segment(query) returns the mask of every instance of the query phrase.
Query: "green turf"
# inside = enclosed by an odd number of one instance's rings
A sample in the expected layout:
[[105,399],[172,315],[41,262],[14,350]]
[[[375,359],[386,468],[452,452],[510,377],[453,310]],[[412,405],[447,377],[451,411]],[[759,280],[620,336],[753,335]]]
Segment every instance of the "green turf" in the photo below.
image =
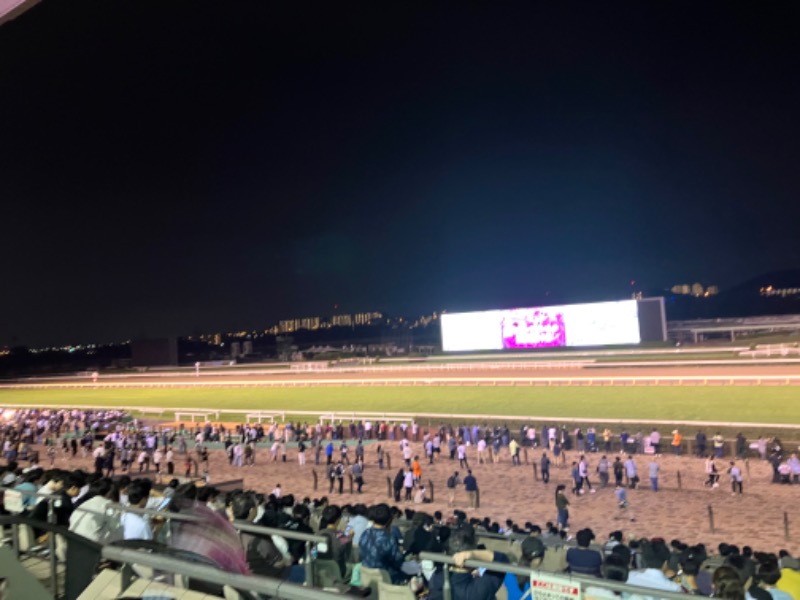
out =
[[293,388],[109,389],[0,390],[0,404],[27,404],[35,406],[135,406],[221,409],[251,409],[293,411],[380,411],[409,413],[468,414],[490,414],[539,417],[579,417],[605,419],[625,418],[687,421],[700,420],[720,422],[800,424],[800,387],[770,386],[580,387],[449,387],[327,387]]

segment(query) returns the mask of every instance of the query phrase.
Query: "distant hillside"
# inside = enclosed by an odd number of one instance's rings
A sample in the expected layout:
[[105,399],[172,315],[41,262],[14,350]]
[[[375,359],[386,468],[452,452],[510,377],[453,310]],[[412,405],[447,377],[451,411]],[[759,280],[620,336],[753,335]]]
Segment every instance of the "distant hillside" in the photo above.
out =
[[772,272],[757,276],[709,298],[696,298],[689,296],[666,296],[666,311],[668,320],[680,320],[787,314],[800,314],[800,296],[788,297],[764,296],[760,295],[760,288],[770,286],[774,288],[800,288],[800,269],[792,269]]
[[728,290],[728,293],[738,294],[753,291],[757,294],[762,287],[771,286],[775,288],[800,288],[800,269],[791,269],[767,273],[753,278]]

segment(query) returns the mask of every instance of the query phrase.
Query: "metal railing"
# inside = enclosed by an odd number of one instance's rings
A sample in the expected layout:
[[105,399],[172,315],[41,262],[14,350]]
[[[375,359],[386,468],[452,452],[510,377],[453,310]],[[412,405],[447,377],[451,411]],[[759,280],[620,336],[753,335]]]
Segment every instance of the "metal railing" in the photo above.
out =
[[[239,532],[268,537],[275,535],[290,540],[302,541],[305,545],[303,565],[305,569],[306,582],[314,582],[314,559],[312,550],[316,544],[327,543],[328,539],[323,536],[282,529],[262,527],[235,521],[230,524]],[[128,512],[151,518],[156,518],[164,521],[165,525],[161,528],[158,536],[160,541],[168,543],[172,535],[172,521],[195,522],[205,522],[204,518],[192,514],[147,508],[140,508],[109,502],[104,511],[106,515],[120,514]],[[35,522],[18,515],[27,524],[49,530],[56,527],[54,507],[62,501],[61,497],[42,493],[0,487],[0,492],[16,494],[27,497],[36,497],[48,502],[48,523]],[[55,596],[58,592],[57,569],[57,560],[55,536],[50,535],[47,542],[48,558],[50,565],[50,584]],[[20,556],[19,538],[16,524],[10,523],[12,527],[12,542],[16,555]],[[76,510],[89,510],[84,507]]]
[[[56,525],[55,509],[63,500],[62,496],[38,492],[34,492],[4,487],[0,487],[0,491],[3,495],[3,502],[7,509],[8,496],[10,491],[12,498],[14,494],[26,498],[34,497],[38,498],[36,505],[40,502],[47,502],[47,522],[25,519],[27,524],[49,532],[46,543],[47,554],[50,570],[50,588],[53,592],[54,597],[58,597],[58,591],[56,539],[52,534]],[[19,521],[13,519],[8,522],[12,527],[12,547],[17,557],[23,552],[20,548],[19,532],[18,527]],[[16,516],[23,520],[22,512],[17,512]],[[43,549],[44,545],[39,545]],[[64,528],[60,528],[63,532]]]
[[[651,588],[645,588],[612,581],[595,577],[562,573],[547,572],[525,567],[502,563],[469,560],[464,563],[465,567],[472,569],[485,569],[489,571],[508,573],[535,579],[539,578],[549,581],[555,581],[566,586],[572,586],[579,585],[583,591],[587,587],[601,588],[617,592],[622,592],[636,595],[641,597],[662,598],[666,600],[686,600],[686,595],[682,593],[665,591]],[[419,554],[420,560],[428,560],[434,563],[442,565],[444,577],[444,600],[452,600],[452,591],[449,584],[449,577],[450,567],[456,564],[451,555],[424,552]],[[579,597],[583,597],[582,592]]]
[[122,575],[122,590],[127,589],[130,585],[133,576],[132,565],[144,566],[160,571],[165,571],[220,586],[228,586],[237,590],[254,592],[268,596],[288,600],[329,600],[336,597],[341,598],[341,594],[335,594],[310,587],[291,583],[278,579],[252,575],[245,575],[227,572],[216,568],[145,551],[109,546],[104,546],[102,550],[102,558],[124,564]]

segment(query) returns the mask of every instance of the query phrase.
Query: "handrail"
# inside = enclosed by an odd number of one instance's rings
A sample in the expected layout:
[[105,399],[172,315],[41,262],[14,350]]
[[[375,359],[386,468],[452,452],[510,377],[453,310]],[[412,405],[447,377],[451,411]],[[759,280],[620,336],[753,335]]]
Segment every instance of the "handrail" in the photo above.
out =
[[[303,542],[305,546],[304,557],[304,565],[307,581],[313,581],[314,559],[311,546],[329,541],[324,536],[283,529],[263,527],[240,522],[232,522],[231,524],[238,534],[246,533],[268,537],[275,535],[280,536],[288,540]],[[161,510],[127,506],[116,503],[109,503],[103,511],[107,514],[115,512],[129,512],[149,517],[157,517],[166,521],[203,522],[203,518],[197,515]],[[25,495],[46,497],[50,503],[48,519],[53,520],[53,512],[52,505],[61,498],[52,495],[0,487],[1,491],[15,491]],[[50,542],[51,577],[53,590],[57,584],[55,580],[55,549],[51,537]],[[168,537],[172,531],[171,527],[166,527]],[[96,510],[91,512],[99,514]]]
[[[304,564],[307,581],[313,581],[313,563],[312,544],[326,543],[327,539],[323,536],[311,534],[290,530],[263,527],[234,521],[232,525],[239,535],[244,532],[256,535],[269,536],[277,535],[289,540],[299,541],[305,543]],[[203,522],[203,518],[197,515],[169,511],[127,506],[116,503],[109,503],[103,511],[107,514],[115,512],[129,512],[150,517],[157,517],[166,521]],[[0,487],[0,490],[19,492],[24,495],[45,497],[50,504],[48,517],[52,522],[53,516],[53,504],[61,499],[52,495]],[[51,546],[50,550],[51,570],[51,584],[54,590],[57,583],[55,579],[55,550],[52,537],[49,542]],[[167,536],[171,530],[171,527],[167,527]]]
[[231,573],[213,567],[191,563],[163,555],[130,549],[106,546],[101,550],[104,559],[127,564],[136,564],[162,571],[167,571],[222,586],[228,586],[242,590],[252,591],[288,600],[328,600],[342,597],[339,595],[269,577]]
[[[525,576],[540,575],[550,578],[564,579],[568,582],[579,582],[584,588],[589,586],[603,588],[611,590],[655,598],[662,598],[666,600],[686,600],[686,595],[678,592],[672,592],[620,583],[596,577],[566,573],[560,573],[548,572],[536,569],[503,563],[488,562],[475,560],[469,560],[464,563],[465,567],[476,569],[484,568],[489,571],[508,573]],[[427,560],[453,567],[455,563],[452,556],[438,553],[423,552],[419,554],[420,560]]]
[[316,543],[325,543],[329,540],[326,537],[314,534],[310,534],[289,530],[251,525],[243,523],[239,521],[232,521],[234,528],[241,532],[265,535],[275,535],[290,539],[307,542]]
[[[277,528],[273,528],[247,524],[239,521],[232,521],[232,526],[239,531],[267,536],[276,535],[289,539],[314,543],[324,543],[328,540],[323,536]],[[186,513],[129,506],[111,502],[106,506],[105,512],[111,511],[128,512],[151,517],[155,516],[167,520],[173,520],[195,522],[205,521],[202,517]],[[62,499],[51,494],[21,490],[0,486],[0,491],[4,492],[8,491],[17,492],[26,496],[35,496],[57,501]],[[80,505],[76,510],[88,510]],[[98,515],[98,511],[91,511]]]
[[[47,545],[49,552],[45,559],[49,565],[49,571],[50,589],[54,597],[60,597],[59,588],[59,582],[57,572],[56,535],[62,536],[67,542],[68,546],[74,542],[90,548],[99,553],[102,546],[94,541],[71,531],[67,528],[52,522],[35,521],[22,514],[10,514],[8,515],[0,515],[0,526],[10,525],[12,529],[12,546],[16,555],[19,556],[19,540],[18,525],[27,525],[49,533]],[[81,591],[80,586],[84,585],[84,578],[86,574],[83,569],[78,569],[78,573],[71,571],[69,553],[67,557],[67,575],[64,592],[70,598],[70,591],[74,593],[71,597],[76,597],[75,592]],[[52,508],[50,508],[48,518],[52,519]]]

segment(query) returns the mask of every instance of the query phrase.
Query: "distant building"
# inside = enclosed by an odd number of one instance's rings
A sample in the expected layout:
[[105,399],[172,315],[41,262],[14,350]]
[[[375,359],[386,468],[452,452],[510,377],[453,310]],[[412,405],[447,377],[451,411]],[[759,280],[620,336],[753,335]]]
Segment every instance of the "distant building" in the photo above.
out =
[[682,295],[687,295],[691,293],[691,287],[687,284],[679,284],[672,286],[671,291],[673,294]]
[[353,319],[352,315],[348,314],[340,314],[338,315],[333,315],[331,318],[331,322],[332,326],[337,327],[347,327],[353,325]]
[[715,285],[711,285],[706,288],[699,282],[691,285],[687,284],[681,284],[673,285],[670,289],[671,292],[676,295],[691,295],[697,297],[707,297],[715,295],[719,293],[718,287]]
[[315,330],[319,329],[320,325],[320,317],[306,317],[299,320],[299,324],[298,329]]
[[379,312],[368,312],[364,313],[357,313],[354,318],[356,326],[363,325],[369,325],[373,323],[373,321],[378,321],[382,320],[383,315]]
[[281,320],[278,327],[280,333],[289,333],[297,331],[299,328],[299,319],[291,319],[289,320]]
[[176,366],[178,363],[178,355],[177,338],[171,338],[142,340],[135,340],[131,342],[131,348],[132,366],[137,367],[162,366]]
[[771,285],[767,286],[761,287],[759,291],[761,296],[766,297],[789,297],[800,296],[800,287],[794,287],[776,288]]

